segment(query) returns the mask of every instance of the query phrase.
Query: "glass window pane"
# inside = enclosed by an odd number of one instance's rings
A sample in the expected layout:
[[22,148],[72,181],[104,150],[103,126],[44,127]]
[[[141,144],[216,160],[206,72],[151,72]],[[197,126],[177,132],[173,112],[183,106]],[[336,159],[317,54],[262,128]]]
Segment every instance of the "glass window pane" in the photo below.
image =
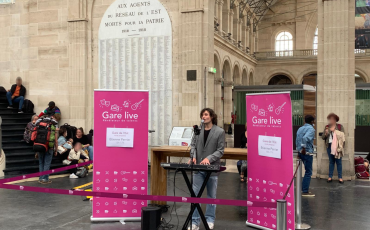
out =
[[[292,41],[293,36],[289,32],[283,31],[276,36],[275,51],[281,51],[292,50],[293,48],[293,39]],[[287,55],[290,53],[288,52],[283,53],[285,54],[280,54],[283,55]]]

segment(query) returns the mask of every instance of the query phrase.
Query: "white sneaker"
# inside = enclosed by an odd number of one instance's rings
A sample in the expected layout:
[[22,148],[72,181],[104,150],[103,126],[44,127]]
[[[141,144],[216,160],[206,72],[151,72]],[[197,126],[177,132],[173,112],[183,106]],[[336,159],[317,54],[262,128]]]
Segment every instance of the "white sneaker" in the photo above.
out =
[[188,230],[199,230],[199,226],[198,226],[194,224],[193,223],[191,228],[189,227],[188,226]]
[[208,225],[210,229],[214,229],[214,223],[207,222]]
[[80,178],[73,173],[69,176],[69,178],[74,179]]

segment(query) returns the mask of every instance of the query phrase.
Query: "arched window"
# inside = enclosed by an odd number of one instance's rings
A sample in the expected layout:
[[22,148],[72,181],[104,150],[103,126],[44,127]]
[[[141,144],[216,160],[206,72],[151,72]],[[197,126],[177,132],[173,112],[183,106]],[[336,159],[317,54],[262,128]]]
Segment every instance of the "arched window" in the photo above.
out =
[[288,77],[284,75],[279,75],[275,76],[271,79],[270,80],[268,84],[269,85],[291,85],[292,83],[292,82],[289,77]]
[[318,26],[315,31],[315,33],[313,41],[313,49],[317,50],[318,48]]
[[277,56],[290,56],[294,53],[292,53],[293,47],[293,38],[292,34],[286,31],[282,31],[284,32],[280,32],[276,37],[275,47],[275,51],[279,51],[277,54]]

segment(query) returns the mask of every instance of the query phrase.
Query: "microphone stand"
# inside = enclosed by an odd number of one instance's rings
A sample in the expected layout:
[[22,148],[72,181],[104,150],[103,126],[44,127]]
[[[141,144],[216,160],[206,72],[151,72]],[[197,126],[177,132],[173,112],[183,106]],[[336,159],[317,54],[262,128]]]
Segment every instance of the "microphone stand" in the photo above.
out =
[[[194,158],[194,154],[196,157],[197,151],[197,144],[198,138],[196,138],[194,137],[200,135],[201,130],[203,125],[203,119],[197,132],[194,128],[194,134],[192,138],[191,144],[193,145],[194,143],[194,150],[191,155],[191,160],[190,164],[191,170],[191,187],[193,190],[193,174]],[[192,230],[192,217],[190,220],[190,229]],[[194,127],[197,128],[197,126]],[[190,205],[193,206],[193,205],[194,204]]]

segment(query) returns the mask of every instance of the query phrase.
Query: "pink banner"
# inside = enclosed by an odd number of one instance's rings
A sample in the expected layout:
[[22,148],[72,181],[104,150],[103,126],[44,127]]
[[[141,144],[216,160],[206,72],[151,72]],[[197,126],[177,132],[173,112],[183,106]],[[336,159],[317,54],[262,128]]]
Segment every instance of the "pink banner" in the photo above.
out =
[[[94,95],[94,164],[93,187],[93,192],[106,192],[130,194],[138,194],[147,195],[148,177],[148,108],[149,96],[148,91],[123,91],[95,90]],[[98,197],[94,197],[93,202],[93,212],[92,220],[139,220],[141,215],[141,208],[148,205],[146,200],[127,200]]]
[[[248,131],[248,201],[254,202],[259,201],[266,201],[275,202],[279,199],[283,199],[293,175],[293,157],[292,114],[290,92],[286,93],[262,94],[246,95],[246,103]],[[248,210],[248,223],[260,226],[263,229],[276,229],[277,217],[275,208],[268,208],[250,207]],[[295,230],[294,191],[294,186],[292,186],[286,198],[287,202],[287,230]]]

